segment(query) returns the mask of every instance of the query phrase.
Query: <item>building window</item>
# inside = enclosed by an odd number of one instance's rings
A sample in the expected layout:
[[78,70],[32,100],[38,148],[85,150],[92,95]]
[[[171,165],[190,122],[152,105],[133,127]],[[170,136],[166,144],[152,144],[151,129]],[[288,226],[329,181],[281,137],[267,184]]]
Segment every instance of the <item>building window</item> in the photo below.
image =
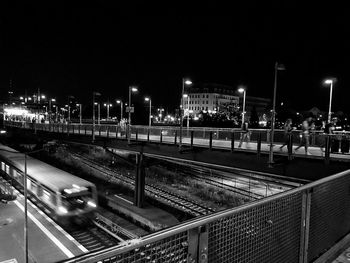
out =
[[209,95],[207,93],[207,98],[209,98]]

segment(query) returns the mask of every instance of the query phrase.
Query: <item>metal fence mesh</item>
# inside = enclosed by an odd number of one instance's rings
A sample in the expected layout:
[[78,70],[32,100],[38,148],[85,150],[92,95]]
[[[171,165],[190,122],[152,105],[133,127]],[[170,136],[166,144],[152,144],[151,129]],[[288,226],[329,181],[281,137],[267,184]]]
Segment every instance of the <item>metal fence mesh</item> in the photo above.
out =
[[311,200],[309,249],[309,257],[308,255],[309,262],[317,258],[317,257],[328,249],[348,233],[350,232],[350,176],[344,176],[335,180],[329,181],[321,185],[314,187]]
[[109,263],[169,263],[182,263],[187,262],[188,246],[188,238],[187,231],[180,233],[175,235],[153,243],[148,244],[118,255],[110,257],[98,262]]
[[300,241],[302,194],[298,193],[255,207],[222,219],[214,222],[209,225],[208,258],[208,262],[232,263],[233,262],[266,262],[270,263],[272,258],[274,262],[298,262]]

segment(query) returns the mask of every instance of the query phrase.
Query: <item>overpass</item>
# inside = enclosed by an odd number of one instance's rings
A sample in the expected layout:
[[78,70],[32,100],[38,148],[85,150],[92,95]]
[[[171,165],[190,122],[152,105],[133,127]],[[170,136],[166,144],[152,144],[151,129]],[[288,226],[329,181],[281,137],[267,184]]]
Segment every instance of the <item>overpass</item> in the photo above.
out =
[[[325,262],[350,243],[350,171],[343,171],[320,179],[295,189],[238,207],[198,218],[126,243],[118,246],[78,257],[66,262],[212,262]],[[137,152],[142,150],[149,153],[153,150],[159,154],[184,158],[225,163],[238,163],[245,158],[233,160],[232,156],[249,153],[249,158],[266,162],[265,154],[268,148],[267,131],[253,131],[251,142],[238,150],[239,131],[219,129],[192,129],[183,139],[184,147],[182,152],[178,151],[177,129],[149,129],[145,127],[131,127],[130,133],[117,126],[99,126],[95,132],[95,144],[110,147],[117,147]],[[348,164],[348,156],[345,147],[340,145],[337,153],[331,151],[332,145],[341,143],[346,144],[346,134],[328,136],[333,141],[324,152],[320,150],[322,134],[314,137],[311,150],[313,156],[306,156],[301,152],[291,153],[292,162],[301,161],[311,163],[317,161],[319,167],[335,169],[342,164]],[[7,127],[16,127],[36,133],[41,136],[57,136],[55,138],[84,143],[91,140],[93,130],[90,126],[80,125],[55,125],[16,123],[6,123]],[[282,157],[286,158],[291,154],[275,148],[276,159]],[[309,167],[303,174],[318,172]],[[131,143],[126,143],[128,133]],[[247,165],[255,166],[250,160]],[[297,166],[293,172],[300,172]],[[274,172],[282,168],[274,167]],[[327,171],[332,174],[334,169]],[[277,146],[279,141],[277,134]],[[341,163],[335,161],[341,159]]]

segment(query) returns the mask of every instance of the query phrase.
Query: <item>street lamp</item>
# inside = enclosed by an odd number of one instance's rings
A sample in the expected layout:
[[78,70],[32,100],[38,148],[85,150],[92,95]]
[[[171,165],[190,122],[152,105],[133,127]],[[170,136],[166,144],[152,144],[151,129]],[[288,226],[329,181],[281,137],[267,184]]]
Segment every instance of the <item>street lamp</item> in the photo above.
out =
[[95,100],[95,96],[99,96],[102,95],[98,92],[93,92],[93,126],[92,139],[93,143],[95,139],[95,104],[96,106]]
[[186,113],[187,117],[187,131],[189,128],[189,102],[190,96],[188,94],[184,94],[183,97],[183,98],[187,98],[187,115]]
[[275,109],[276,101],[277,83],[277,74],[279,70],[285,70],[285,68],[283,64],[279,64],[278,62],[275,62],[274,81],[274,85],[273,102],[273,106],[271,124],[271,129],[270,142],[269,161],[269,166],[271,167],[274,162],[273,159],[273,147],[274,135],[275,117]]
[[112,103],[111,105],[108,101],[108,103],[104,103],[104,106],[107,107],[107,120],[109,120],[109,108],[112,107]]
[[149,100],[149,127],[151,127],[151,117],[152,119],[151,110],[152,105],[151,107],[151,101],[150,97],[145,97],[145,101],[148,102]]
[[180,126],[179,143],[179,150],[181,150],[182,146],[182,138],[183,120],[183,114],[184,104],[183,102],[185,85],[191,85],[192,83],[192,81],[184,78],[182,78],[182,90],[181,97],[180,114]]
[[120,122],[122,120],[123,116],[123,102],[120,100],[116,100],[116,103],[119,104],[120,104]]
[[79,103],[75,105],[78,107],[79,105],[79,114],[80,126],[82,123],[82,105],[83,104]]
[[328,119],[328,123],[332,122],[331,121],[331,112],[332,98],[333,88],[333,84],[335,79],[327,79],[323,82],[325,83],[323,84],[330,85],[330,95],[329,104]]
[[131,96],[133,92],[137,92],[138,91],[137,87],[133,86],[129,86],[129,95],[128,112],[128,144],[130,144],[131,130]]
[[245,119],[245,112],[246,96],[246,89],[242,87],[241,86],[238,90],[239,93],[243,93],[243,102],[242,117],[242,130],[243,128],[243,127]]

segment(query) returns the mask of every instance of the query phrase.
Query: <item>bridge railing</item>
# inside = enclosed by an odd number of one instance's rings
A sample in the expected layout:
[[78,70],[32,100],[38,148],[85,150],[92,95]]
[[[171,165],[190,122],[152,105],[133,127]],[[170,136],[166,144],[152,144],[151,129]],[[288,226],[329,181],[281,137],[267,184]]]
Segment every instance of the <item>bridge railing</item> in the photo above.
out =
[[198,218],[128,242],[111,248],[83,255],[64,262],[214,262],[226,263],[237,262],[313,262],[317,260],[324,262],[321,255],[350,233],[350,197],[348,193],[350,185],[350,170],[348,170],[289,191],[241,206]]
[[[240,129],[191,127],[182,129],[182,143],[186,145],[213,148],[233,149],[237,148],[243,135]],[[327,149],[331,153],[335,153],[350,154],[350,132],[337,132],[331,135],[327,135],[319,131],[312,131],[308,138],[310,146],[319,148],[320,156],[326,157]],[[179,144],[180,138],[180,131],[179,127],[167,126],[158,127],[138,126],[130,126],[130,133],[131,140],[173,144]],[[93,135],[93,124],[75,124],[77,123],[65,124],[55,123],[47,124],[6,121],[3,123],[8,126],[59,133],[72,134],[89,135]],[[250,129],[248,141],[246,149],[253,151],[268,151],[270,142],[270,129]],[[96,123],[94,132],[96,136],[121,139],[126,139],[129,134],[128,127],[116,125],[97,125]],[[301,144],[304,140],[301,131],[295,130],[290,137],[294,146]],[[286,142],[286,138],[283,130],[275,130],[274,139],[274,144],[282,144]]]

